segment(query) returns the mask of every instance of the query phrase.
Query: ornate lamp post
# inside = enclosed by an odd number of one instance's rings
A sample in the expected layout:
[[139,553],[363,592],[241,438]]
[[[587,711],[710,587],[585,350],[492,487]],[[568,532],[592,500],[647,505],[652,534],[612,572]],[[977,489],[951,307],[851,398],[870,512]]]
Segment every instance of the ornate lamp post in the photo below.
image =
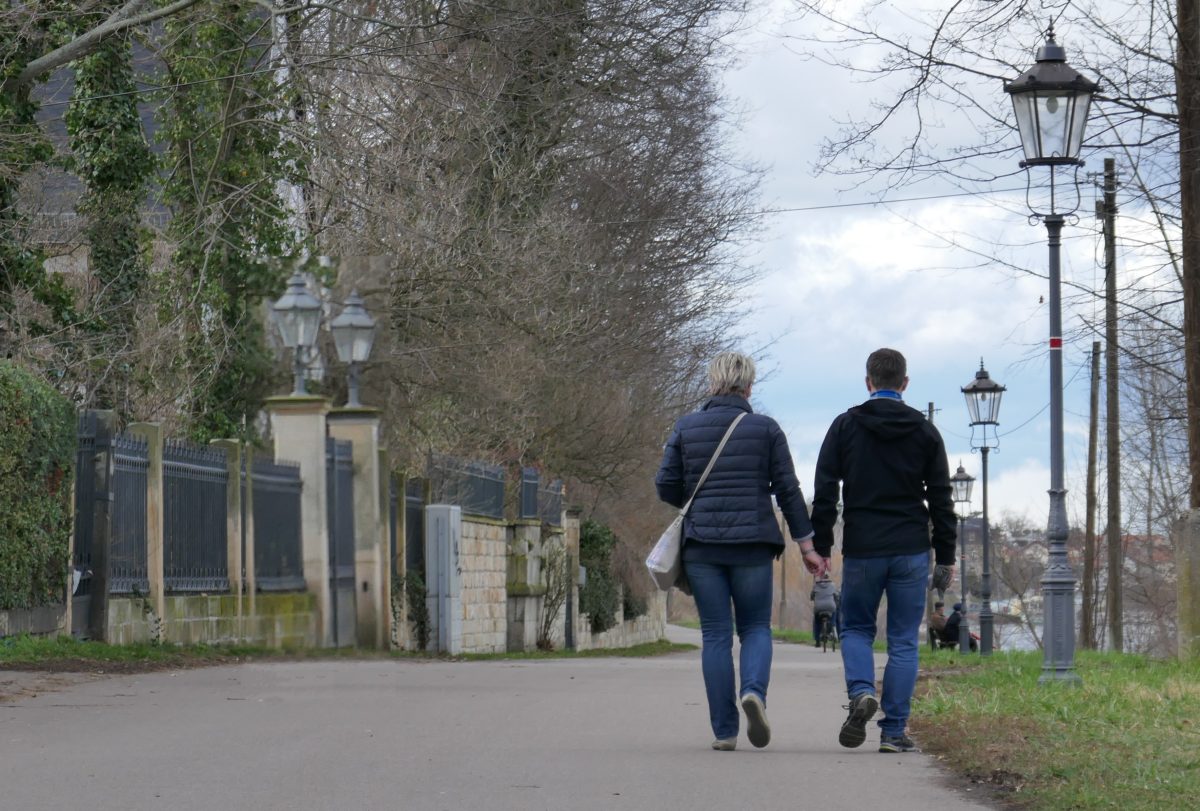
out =
[[[993,647],[994,618],[991,607],[991,562],[988,507],[988,454],[991,449],[998,447],[996,431],[1002,395],[1006,388],[990,378],[981,361],[980,368],[971,382],[962,389],[971,419],[972,435],[972,449],[981,451],[982,458],[982,546],[980,630],[980,653],[984,656],[991,655]],[[980,436],[977,442],[975,432],[976,427],[980,429]]]
[[308,291],[306,280],[302,273],[296,272],[289,278],[287,291],[273,306],[275,320],[285,346],[294,350],[294,385],[293,396],[303,396],[307,395],[304,366],[304,354],[315,345],[321,317],[322,303]]
[[368,359],[372,348],[376,330],[376,324],[365,308],[363,300],[355,289],[346,300],[343,310],[330,324],[330,329],[333,335],[337,353],[341,361],[349,365],[349,379],[347,407],[356,408],[362,406],[359,396],[359,365]]
[[966,549],[965,536],[965,521],[968,516],[975,478],[967,474],[960,461],[957,471],[950,479],[953,490],[953,500],[958,504],[959,534],[960,601],[962,602],[964,619],[959,623],[959,639],[960,653],[969,653],[970,637],[969,627],[965,620],[967,600],[965,553]]
[[1075,621],[1074,597],[1076,582],[1065,551],[1068,534],[1063,476],[1064,463],[1060,247],[1064,213],[1056,210],[1054,188],[1056,167],[1081,167],[1080,153],[1091,100],[1100,87],[1067,65],[1065,50],[1055,42],[1052,26],[1045,43],[1038,51],[1036,64],[1004,89],[1011,96],[1025,154],[1021,167],[1045,166],[1050,169],[1051,191],[1049,212],[1032,211],[1034,220],[1040,219],[1047,227],[1049,247],[1049,322],[1051,447],[1050,452],[1051,484],[1047,538],[1050,550],[1042,582],[1045,619],[1044,634],[1044,661],[1039,683],[1050,681],[1079,682],[1079,675],[1074,671]]

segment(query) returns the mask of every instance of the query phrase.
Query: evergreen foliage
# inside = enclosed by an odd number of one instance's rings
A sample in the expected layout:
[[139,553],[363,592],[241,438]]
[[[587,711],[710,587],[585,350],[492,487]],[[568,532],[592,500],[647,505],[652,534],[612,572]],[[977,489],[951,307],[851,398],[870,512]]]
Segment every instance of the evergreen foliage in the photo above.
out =
[[[147,181],[154,171],[154,160],[144,136],[137,108],[129,42],[123,38],[108,38],[95,52],[75,62],[75,90],[65,118],[73,157],[70,166],[86,187],[78,212],[86,218],[84,233],[89,245],[90,265],[98,289],[89,328],[105,336],[97,348],[100,361],[118,364],[117,387],[129,377],[128,355],[134,338],[134,305],[145,286],[146,274],[140,229],[140,210]],[[93,400],[96,407],[111,408],[125,405],[123,396],[105,385]]]
[[591,629],[595,634],[605,631],[616,625],[616,612],[621,599],[618,582],[612,571],[612,553],[618,542],[617,537],[609,527],[588,519],[580,527],[580,564],[587,569],[586,584],[579,590],[579,611],[589,615]]
[[0,444],[0,609],[30,608],[58,601],[63,594],[68,562],[68,546],[72,522],[71,479],[76,439],[73,405],[31,373],[7,361],[0,361]]
[[162,198],[174,214],[167,233],[176,247],[172,260],[178,288],[170,298],[191,304],[189,335],[179,371],[201,380],[186,407],[193,435],[200,439],[243,434],[242,417],[254,417],[270,389],[275,363],[265,339],[262,301],[283,291],[285,272],[278,258],[292,255],[298,248],[279,189],[282,182],[296,179],[297,153],[281,135],[277,80],[269,66],[271,29],[256,3],[243,1],[201,5],[168,21],[164,57],[169,68],[165,84],[173,85],[160,111],[161,134],[168,146],[169,169]]

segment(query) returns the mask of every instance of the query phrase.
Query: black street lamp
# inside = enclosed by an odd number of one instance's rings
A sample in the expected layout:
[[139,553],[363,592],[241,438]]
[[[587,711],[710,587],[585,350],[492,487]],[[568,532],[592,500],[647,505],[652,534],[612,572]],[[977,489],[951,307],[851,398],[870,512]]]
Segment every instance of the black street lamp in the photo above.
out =
[[958,504],[959,536],[960,600],[963,606],[962,615],[959,625],[959,639],[960,653],[967,654],[970,649],[970,630],[965,618],[967,607],[966,568],[965,557],[966,548],[965,521],[968,516],[975,478],[967,474],[960,461],[957,471],[950,479],[953,490],[953,500]]
[[[991,560],[988,505],[988,455],[990,450],[998,447],[998,438],[996,432],[1002,395],[1006,388],[990,378],[981,361],[980,368],[971,382],[962,389],[971,420],[972,434],[972,450],[980,450],[982,457],[982,543],[980,631],[980,652],[982,656],[991,655],[993,649],[994,619],[990,602],[991,592]],[[980,436],[977,443],[975,432],[976,427],[980,428]]]
[[289,278],[287,291],[273,305],[274,318],[285,346],[294,350],[294,385],[293,396],[303,396],[307,395],[304,366],[304,357],[309,349],[315,345],[320,323],[322,307],[321,302],[309,292],[304,275],[297,271]]
[[359,396],[359,365],[369,358],[375,336],[376,324],[365,308],[363,300],[355,289],[346,300],[342,312],[330,323],[339,360],[349,365],[349,379],[347,407],[356,408],[362,405]]
[[1051,484],[1047,538],[1050,551],[1042,581],[1045,620],[1044,631],[1044,661],[1039,683],[1058,681],[1077,683],[1081,680],[1074,669],[1076,581],[1067,559],[1066,544],[1068,533],[1064,485],[1062,348],[1060,247],[1065,213],[1055,210],[1055,169],[1060,166],[1081,167],[1080,153],[1091,100],[1100,87],[1067,65],[1064,49],[1055,42],[1052,26],[1045,43],[1038,51],[1036,64],[1004,89],[1011,96],[1025,154],[1021,167],[1044,166],[1050,169],[1051,191],[1049,212],[1032,211],[1034,219],[1041,219],[1047,228],[1049,249],[1049,323],[1051,443],[1050,454]]

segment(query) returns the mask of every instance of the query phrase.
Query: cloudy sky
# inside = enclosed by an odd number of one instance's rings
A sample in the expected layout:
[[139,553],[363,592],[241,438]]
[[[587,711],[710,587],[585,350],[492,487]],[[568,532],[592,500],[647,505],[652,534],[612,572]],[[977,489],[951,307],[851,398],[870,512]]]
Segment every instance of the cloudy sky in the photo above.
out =
[[[972,379],[982,357],[992,377],[1009,388],[1002,402],[999,450],[990,456],[989,511],[993,522],[1010,512],[1044,528],[1048,514],[1049,444],[1048,286],[1044,279],[990,262],[993,250],[1044,276],[1047,252],[1045,228],[1026,221],[1023,190],[869,205],[883,191],[878,185],[852,189],[845,178],[815,176],[813,169],[821,139],[836,132],[835,120],[865,105],[879,86],[862,84],[840,71],[800,57],[786,35],[799,29],[783,0],[761,14],[739,38],[740,65],[724,77],[727,94],[746,115],[736,134],[735,153],[766,168],[760,204],[766,210],[763,232],[743,250],[765,275],[752,294],[745,347],[760,360],[760,384],[755,387],[755,409],[773,415],[786,430],[800,477],[809,496],[818,447],[833,416],[864,398],[864,360],[871,351],[882,346],[896,347],[907,356],[911,383],[905,400],[924,411],[931,401],[954,470],[960,460],[970,474],[980,476],[980,455],[971,452],[970,427],[960,388]],[[1081,525],[1087,440],[1089,337],[1067,343],[1064,355],[1066,458],[1069,517]],[[1085,182],[1079,223],[1064,230],[1063,277],[1093,287],[1102,286],[1102,245],[1091,215],[1093,191]],[[886,193],[893,200],[939,194],[935,187]],[[1077,308],[1099,306],[1085,300],[1070,302],[1063,324],[1079,324]],[[1099,156],[1088,159],[1090,172],[1103,164]],[[976,485],[974,509],[981,509],[980,484]]]

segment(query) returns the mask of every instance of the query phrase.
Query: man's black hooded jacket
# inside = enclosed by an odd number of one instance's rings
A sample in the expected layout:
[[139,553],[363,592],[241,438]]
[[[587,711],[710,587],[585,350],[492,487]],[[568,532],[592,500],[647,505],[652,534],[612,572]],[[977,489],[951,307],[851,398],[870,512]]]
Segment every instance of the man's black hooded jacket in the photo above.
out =
[[833,529],[838,516],[839,482],[841,486],[843,526],[842,552],[845,557],[867,558],[921,553],[931,548],[930,525],[932,521],[932,541],[937,563],[951,565],[955,562],[956,521],[944,443],[938,431],[922,413],[896,399],[876,397],[837,416],[822,443],[816,470],[812,517],[815,550],[829,557],[833,543]]

